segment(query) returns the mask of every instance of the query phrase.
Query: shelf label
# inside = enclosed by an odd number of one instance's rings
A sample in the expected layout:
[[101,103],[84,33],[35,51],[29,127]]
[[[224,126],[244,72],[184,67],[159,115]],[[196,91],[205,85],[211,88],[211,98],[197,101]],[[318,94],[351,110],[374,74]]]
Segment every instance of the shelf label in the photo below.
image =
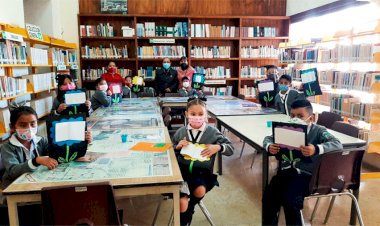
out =
[[223,79],[219,80],[205,80],[205,85],[209,85],[220,84],[226,84],[226,80],[221,80]]
[[26,23],[25,26],[27,30],[29,38],[34,39],[40,40],[43,41],[43,36],[41,30],[42,29],[38,26],[31,24]]
[[150,43],[165,44],[173,44],[175,43],[175,39],[150,39],[149,41]]
[[74,64],[75,65],[71,65],[71,69],[76,70],[79,68],[78,65]]
[[57,65],[57,70],[61,71],[62,70],[66,70],[66,65]]
[[24,41],[22,36],[17,34],[12,33],[4,31],[3,30],[2,35],[3,39],[5,39],[13,41],[22,42]]

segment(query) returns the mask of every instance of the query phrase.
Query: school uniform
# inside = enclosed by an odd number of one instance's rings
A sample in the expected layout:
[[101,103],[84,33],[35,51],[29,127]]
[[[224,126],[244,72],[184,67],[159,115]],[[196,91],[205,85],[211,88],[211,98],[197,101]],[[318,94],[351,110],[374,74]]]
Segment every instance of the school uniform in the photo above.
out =
[[35,159],[39,156],[48,156],[48,142],[47,138],[36,136],[33,140],[31,146],[29,150],[22,144],[20,143],[15,134],[13,134],[9,140],[3,144],[0,148],[2,159],[3,164],[5,168],[4,174],[2,178],[2,184],[1,186],[3,190],[16,179],[21,175],[27,172],[34,171],[38,166]]
[[170,67],[171,68],[167,69],[162,68],[157,70],[155,80],[155,90],[158,96],[159,95],[163,95],[166,93],[165,89],[169,88],[171,91],[171,93],[176,92],[178,88],[178,84],[179,84],[177,72],[176,70]]
[[275,97],[275,105],[276,109],[284,114],[290,115],[290,112],[292,103],[296,101],[296,100],[300,100],[305,99],[305,98],[304,94],[292,89],[288,89],[286,93],[284,94],[283,95],[280,91]]
[[91,100],[91,106],[93,110],[95,110],[100,107],[109,107],[111,104],[111,97],[109,96],[107,96],[106,92],[105,92],[101,90],[96,90],[94,94],[92,96],[90,102]]
[[127,86],[123,86],[122,89],[123,94],[123,98],[137,98],[137,97],[136,93],[132,92],[131,88]]
[[190,88],[192,89],[186,89],[182,88],[178,90],[179,95],[182,97],[190,97],[195,96],[202,97],[203,95],[202,93],[197,91],[197,90]]
[[[292,159],[285,156],[281,153],[277,153],[276,158],[280,161],[278,173],[272,179],[270,183],[264,191],[263,200],[263,225],[278,225],[278,216],[281,206],[283,206],[287,225],[301,225],[301,220],[300,211],[303,207],[304,197],[308,195],[309,186],[314,164],[317,159],[317,156],[324,153],[342,149],[343,147],[339,140],[328,132],[325,127],[313,124],[308,127],[307,142],[309,144],[313,144],[316,150],[314,155],[310,157],[303,157],[299,150],[294,150],[293,153],[302,157]],[[273,136],[267,136],[262,143],[268,152],[269,145],[273,143]]]

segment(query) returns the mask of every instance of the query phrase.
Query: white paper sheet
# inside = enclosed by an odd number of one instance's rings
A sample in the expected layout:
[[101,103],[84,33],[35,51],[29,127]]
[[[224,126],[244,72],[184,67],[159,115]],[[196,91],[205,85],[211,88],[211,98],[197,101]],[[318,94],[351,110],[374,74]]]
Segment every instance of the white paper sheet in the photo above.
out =
[[274,89],[274,83],[272,82],[262,82],[258,84],[258,88],[260,92],[264,92],[273,91]]
[[277,144],[281,144],[286,145],[292,147],[298,148],[302,145],[305,145],[305,133],[303,132],[291,130],[283,128],[278,128],[278,127],[273,130],[275,130],[274,133],[275,137],[274,139]]
[[301,74],[301,79],[303,84],[304,84],[316,81],[316,78],[315,71],[311,71],[303,74]]
[[208,157],[203,157],[201,154],[202,150],[206,149],[203,147],[195,146],[194,144],[190,143],[188,143],[190,144],[182,148],[180,153],[183,154],[187,155],[191,157],[201,161],[205,161],[208,160]]
[[116,85],[112,86],[112,92],[113,94],[117,94],[121,93],[120,86]]
[[86,99],[86,96],[84,92],[80,92],[82,93],[75,93],[65,94],[65,103],[68,105],[81,104],[85,103]]
[[64,141],[69,140],[77,140],[84,141],[85,139],[85,121],[78,121],[76,122],[67,122],[57,123],[55,127],[56,142]]
[[197,76],[195,78],[195,82],[200,83],[201,83],[202,79],[202,76],[198,75],[194,75]]

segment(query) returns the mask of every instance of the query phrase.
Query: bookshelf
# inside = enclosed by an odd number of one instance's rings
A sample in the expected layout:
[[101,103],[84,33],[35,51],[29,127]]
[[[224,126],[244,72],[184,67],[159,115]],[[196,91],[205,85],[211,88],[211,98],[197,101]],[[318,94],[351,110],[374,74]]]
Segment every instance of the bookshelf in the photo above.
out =
[[77,64],[76,44],[72,43],[67,43],[63,40],[45,35],[43,35],[43,40],[34,40],[29,37],[25,28],[18,27],[6,24],[1,24],[0,29],[0,81],[1,79],[0,87],[1,93],[0,100],[1,104],[0,113],[0,129],[1,139],[6,138],[9,131],[9,119],[10,113],[7,107],[10,102],[20,98],[27,101],[27,105],[32,107],[37,111],[39,118],[44,117],[49,114],[52,105],[53,97],[51,91],[54,91],[56,87],[55,80],[55,73],[59,72],[58,66],[64,65],[69,67]]
[[[269,48],[278,49],[280,43],[288,40],[289,28],[289,17],[283,16],[212,15],[208,16],[190,15],[157,15],[135,14],[124,15],[116,14],[100,14],[94,9],[83,8],[78,16],[78,27],[80,32],[79,43],[82,51],[84,46],[100,47],[113,45],[118,46],[127,46],[129,57],[120,59],[88,58],[81,50],[80,57],[82,84],[88,89],[94,89],[94,81],[96,77],[89,78],[88,73],[90,69],[105,69],[109,61],[115,61],[118,68],[131,70],[131,75],[137,75],[140,70],[152,67],[154,70],[162,65],[163,56],[150,54],[157,49],[161,52],[166,52],[165,47],[175,49],[174,54],[168,54],[173,66],[179,66],[179,58],[183,55],[187,55],[190,66],[203,69],[198,72],[213,71],[205,80],[223,80],[223,82],[208,84],[210,88],[221,88],[232,87],[232,94],[236,96],[242,93],[244,88],[253,87],[256,77],[243,77],[241,71],[243,67],[262,67],[269,64],[278,64],[278,55],[261,55],[257,57],[248,58],[242,57],[242,48],[246,47],[259,48]],[[101,37],[101,32],[94,36],[88,37],[84,30],[100,25],[106,24],[112,26],[113,37]],[[131,37],[123,37],[122,27],[127,27],[135,30]],[[250,37],[245,31],[247,27],[257,27],[256,37]],[[147,79],[146,85],[152,85],[152,79]],[[251,96],[246,96],[254,101],[254,91]],[[159,43],[160,39],[170,43]],[[158,43],[151,43],[152,38]],[[268,35],[271,27],[271,36]],[[215,68],[224,68],[216,71]],[[264,37],[264,26],[266,36]]]

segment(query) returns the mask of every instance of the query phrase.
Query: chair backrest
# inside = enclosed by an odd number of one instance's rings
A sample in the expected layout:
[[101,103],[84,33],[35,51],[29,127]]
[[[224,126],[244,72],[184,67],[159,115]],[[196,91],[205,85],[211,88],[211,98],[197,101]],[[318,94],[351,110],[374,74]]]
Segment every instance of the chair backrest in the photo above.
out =
[[342,191],[344,189],[354,189],[359,188],[360,184],[361,164],[365,150],[363,149],[345,149],[347,150],[342,150],[324,153],[325,154],[320,155],[315,164],[315,167],[313,171],[312,178],[310,182],[309,189],[310,194],[325,194]]
[[155,91],[153,87],[144,87],[144,92],[149,94],[153,94],[154,97],[155,95]]
[[355,126],[341,121],[338,121],[334,123],[331,128],[332,130],[337,131],[341,133],[345,134],[349,136],[356,137],[356,139],[359,135],[359,128]]
[[213,92],[209,91],[206,91],[202,93],[204,94],[202,95],[207,96],[213,96]]
[[149,93],[141,92],[142,93],[138,93],[138,97],[154,97],[154,94],[153,93]]
[[162,116],[164,117],[170,114],[171,110],[171,108],[169,107],[164,107],[162,110]]
[[92,225],[120,225],[116,203],[114,198],[113,189],[111,185],[107,183],[98,183],[92,184],[70,186],[63,186],[59,187],[43,188],[41,193],[43,220],[43,225],[77,225],[81,224]]
[[165,93],[165,97],[181,97],[179,93]]
[[324,126],[327,128],[331,129],[331,126],[337,121],[343,121],[341,115],[331,112],[330,112],[325,111],[318,115],[317,125],[318,124]]
[[170,115],[166,115],[163,120],[164,121],[164,125],[167,127],[170,125],[172,118]]
[[239,94],[237,98],[244,100],[245,99],[245,95],[241,94]]

